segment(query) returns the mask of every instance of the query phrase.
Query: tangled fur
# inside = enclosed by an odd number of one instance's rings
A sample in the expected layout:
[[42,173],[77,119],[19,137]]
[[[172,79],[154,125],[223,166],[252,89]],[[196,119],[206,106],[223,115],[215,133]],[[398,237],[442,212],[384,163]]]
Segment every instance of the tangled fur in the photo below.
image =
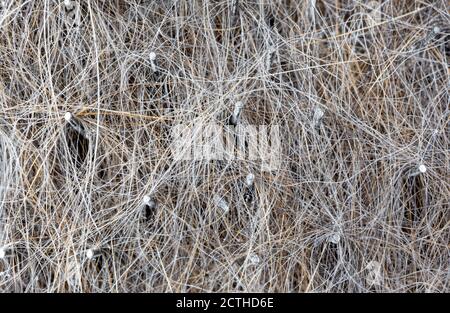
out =
[[[131,0],[49,0],[35,1],[3,0],[0,10],[0,290],[6,292],[448,292],[450,288],[449,136],[449,8],[446,0],[403,1],[307,0],[208,1],[190,0],[145,1]],[[222,161],[174,160],[171,156],[171,126],[182,123],[228,123],[238,100],[244,104],[239,114],[239,123],[255,125],[279,125],[282,136],[282,163],[276,171],[262,171],[258,163],[250,160]],[[248,175],[254,175],[249,194]]]

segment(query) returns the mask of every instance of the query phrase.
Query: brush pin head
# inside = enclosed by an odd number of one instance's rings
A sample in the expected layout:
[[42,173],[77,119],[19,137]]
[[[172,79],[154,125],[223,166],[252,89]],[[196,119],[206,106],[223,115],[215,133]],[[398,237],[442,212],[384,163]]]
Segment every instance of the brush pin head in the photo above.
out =
[[337,233],[333,233],[328,239],[328,241],[334,244],[338,244],[340,240],[341,239],[339,234]]
[[89,260],[93,259],[94,255],[94,251],[92,249],[88,249],[86,252],[86,256]]
[[418,168],[419,172],[421,173],[425,173],[427,170],[426,166],[423,164],[421,164]]
[[255,177],[254,176],[252,173],[249,173],[246,178],[246,183],[248,187],[249,187],[253,186]]
[[64,116],[64,119],[68,122],[70,122],[72,120],[73,116],[73,114],[69,112],[66,112]]
[[143,203],[152,209],[156,207],[156,203],[154,199],[151,197],[147,195],[143,197]]

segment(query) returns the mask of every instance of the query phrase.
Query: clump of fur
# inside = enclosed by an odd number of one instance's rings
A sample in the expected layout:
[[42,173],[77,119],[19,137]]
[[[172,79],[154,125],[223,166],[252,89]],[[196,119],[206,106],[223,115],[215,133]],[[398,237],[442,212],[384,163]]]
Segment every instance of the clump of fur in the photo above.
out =
[[[0,290],[28,292],[219,292],[247,291],[258,292],[449,292],[449,168],[448,107],[449,18],[446,1],[376,1],[378,5],[366,5],[360,1],[266,1],[261,4],[244,1],[75,1],[9,1],[3,1],[0,10],[0,235]],[[279,125],[282,133],[282,163],[276,171],[263,171],[257,162],[246,160],[226,162],[174,161],[169,148],[171,126],[186,123],[215,123],[226,126],[231,118],[241,125]],[[237,111],[234,107],[239,100],[245,104]],[[253,175],[250,183],[245,182],[249,172]],[[142,200],[151,194],[151,204]],[[63,117],[69,111],[74,120]],[[417,171],[422,164],[427,171]]]

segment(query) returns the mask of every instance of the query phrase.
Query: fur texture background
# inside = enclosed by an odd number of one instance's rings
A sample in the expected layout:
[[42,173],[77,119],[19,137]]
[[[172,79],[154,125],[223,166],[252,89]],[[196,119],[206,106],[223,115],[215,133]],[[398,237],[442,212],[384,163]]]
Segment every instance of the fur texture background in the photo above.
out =
[[[0,292],[204,292],[208,291],[297,292],[448,292],[450,275],[449,148],[449,9],[447,0],[402,1],[306,0],[205,1],[193,0],[141,1],[135,0],[49,0],[33,1],[3,0],[0,9]],[[262,171],[255,161],[173,161],[169,147],[171,126],[181,123],[215,123],[226,126],[238,100],[243,103],[239,124],[279,125],[282,135],[282,162],[278,171]],[[250,195],[245,177],[255,175]],[[224,213],[223,206],[217,196],[230,208]]]

